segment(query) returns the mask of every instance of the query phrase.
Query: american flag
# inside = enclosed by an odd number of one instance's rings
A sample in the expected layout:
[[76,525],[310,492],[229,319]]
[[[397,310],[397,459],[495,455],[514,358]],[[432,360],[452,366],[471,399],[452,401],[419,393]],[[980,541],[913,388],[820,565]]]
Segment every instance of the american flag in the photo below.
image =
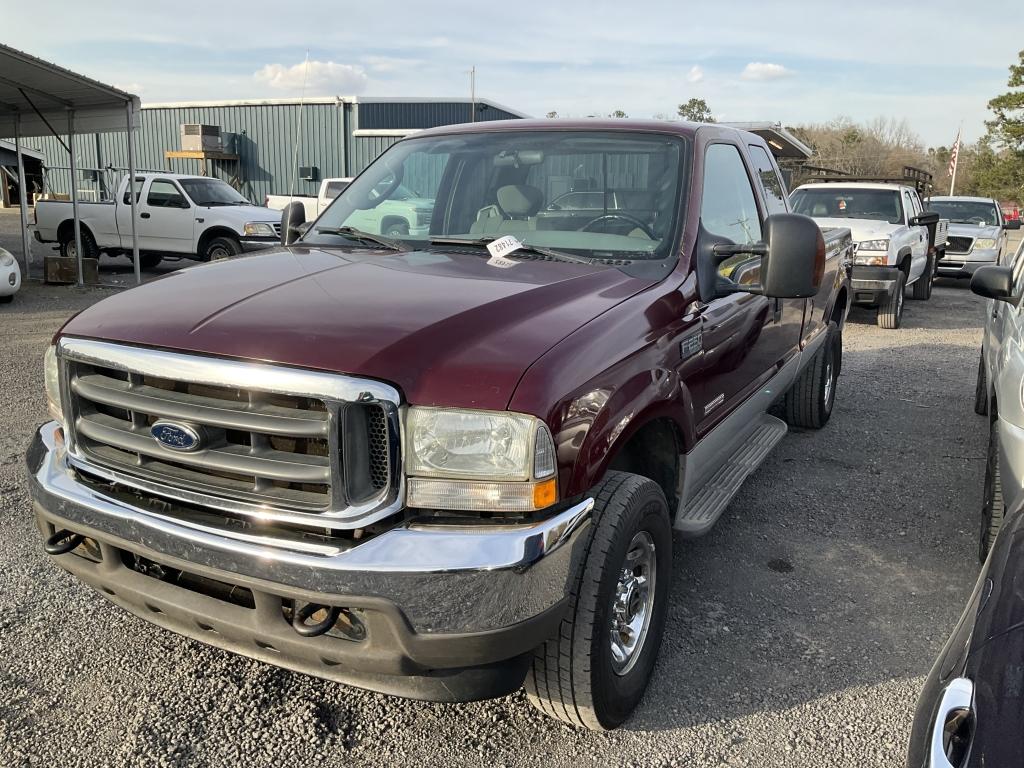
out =
[[957,165],[958,157],[961,141],[960,131],[958,131],[957,137],[951,152],[947,176],[952,177],[955,173]]

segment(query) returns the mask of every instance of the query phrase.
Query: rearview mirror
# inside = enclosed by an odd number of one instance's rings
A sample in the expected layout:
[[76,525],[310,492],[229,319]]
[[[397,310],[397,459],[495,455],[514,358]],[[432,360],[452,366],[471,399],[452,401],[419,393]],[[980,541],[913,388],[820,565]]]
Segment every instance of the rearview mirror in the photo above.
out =
[[765,222],[767,253],[763,259],[761,271],[761,294],[775,298],[808,298],[817,295],[823,277],[825,264],[825,245],[821,230],[812,218],[798,214],[783,213],[769,216]]
[[1012,267],[988,265],[979,268],[972,277],[970,287],[972,292],[980,296],[1001,301],[1012,301],[1013,279]]
[[937,224],[941,217],[939,213],[932,211],[927,211],[912,217],[909,220],[909,225],[914,226],[925,226]]
[[306,222],[305,207],[303,203],[299,201],[294,201],[285,206],[282,212],[280,236],[282,245],[289,245],[299,239],[304,230],[300,229]]
[[1009,230],[1019,230],[1021,227],[1021,223],[1019,219],[1014,219],[1012,220],[1007,220],[1004,224],[1004,229]]

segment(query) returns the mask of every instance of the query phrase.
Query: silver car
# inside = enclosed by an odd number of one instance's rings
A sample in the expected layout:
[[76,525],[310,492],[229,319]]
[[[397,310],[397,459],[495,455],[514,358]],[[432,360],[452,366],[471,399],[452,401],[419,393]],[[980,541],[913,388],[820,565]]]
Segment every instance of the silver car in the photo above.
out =
[[974,293],[989,299],[976,384],[975,412],[989,416],[990,430],[984,490],[979,556],[984,561],[1001,526],[1004,510],[1013,507],[1023,498],[1024,478],[1024,305],[1024,241],[1014,252],[1005,254],[999,263],[978,268],[972,277],[971,288]]
[[929,208],[950,221],[945,254],[937,263],[938,276],[959,278],[970,277],[981,266],[999,264],[1004,253],[1007,239],[1007,230],[1020,228],[1020,222],[1006,220],[997,201],[990,198],[962,196],[937,196],[930,199]]

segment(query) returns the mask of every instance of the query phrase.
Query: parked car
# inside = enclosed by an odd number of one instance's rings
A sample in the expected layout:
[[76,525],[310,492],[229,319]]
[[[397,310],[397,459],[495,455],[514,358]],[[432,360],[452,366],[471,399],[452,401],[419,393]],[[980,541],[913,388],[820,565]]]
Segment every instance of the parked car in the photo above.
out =
[[1002,522],[1004,509],[1024,501],[1024,407],[1021,400],[1022,382],[1024,378],[1024,355],[1020,348],[1024,335],[1024,325],[1018,305],[1024,294],[1024,242],[1011,257],[1007,256],[1000,265],[990,265],[978,268],[971,282],[972,291],[990,300],[986,317],[975,391],[975,413],[989,416],[990,430],[983,500],[979,557],[984,560]]
[[958,278],[969,277],[981,266],[988,264],[998,264],[1006,244],[1006,231],[1020,229],[1020,221],[1004,219],[997,201],[989,198],[960,196],[932,197],[928,207],[950,221],[946,252],[946,256],[937,262],[937,273],[941,276]]
[[14,256],[4,248],[0,248],[0,303],[9,303],[20,288],[22,279],[20,266]]
[[[790,212],[776,164],[761,137],[723,126],[657,122],[516,121],[435,128],[397,142],[356,179],[302,236],[302,205],[285,209],[282,250],[191,270],[110,297],[70,319],[46,354],[46,384],[53,420],[39,429],[26,457],[45,550],[63,567],[133,614],[212,645],[332,680],[419,699],[458,701],[506,695],[523,685],[539,710],[573,725],[603,730],[623,723],[641,698],[660,646],[672,580],[673,527],[686,537],[708,532],[746,479],[792,426],[818,429],[828,422],[836,396],[853,253],[849,229],[820,230],[813,220]],[[646,207],[596,214],[585,222],[539,218],[546,197],[580,163],[610,187],[635,191]],[[357,228],[407,186],[435,203],[430,227],[393,240]],[[777,403],[786,420],[767,413]]]
[[[225,182],[207,177],[157,173],[136,174],[137,233],[142,269],[152,269],[166,256],[185,257],[207,261],[230,257],[250,248],[265,247],[279,239],[280,214],[254,205]],[[127,175],[118,184],[115,200],[102,202],[79,202],[80,234],[84,258],[97,258],[100,253],[132,255],[131,207]],[[35,208],[35,239],[44,243],[59,243],[61,256],[76,256],[72,205],[69,201],[39,200]]]
[[1024,579],[1024,512],[1018,508],[1006,518],[1006,523],[984,565],[966,609],[931,670],[917,704],[907,761],[908,768],[1011,768],[1024,766],[1024,695],[1021,688],[1021,660],[1024,656],[1024,605],[1019,587]]
[[847,226],[851,229],[856,249],[853,277],[854,303],[878,308],[877,321],[879,326],[889,329],[898,329],[902,322],[905,288],[910,287],[913,299],[927,300],[931,294],[936,262],[946,239],[948,222],[933,213],[926,213],[916,186],[912,183],[867,181],[838,179],[801,185],[791,193],[794,211],[814,217],[822,226]]
[[317,196],[293,195],[266,195],[264,202],[264,206],[273,210],[283,210],[291,201],[300,201],[305,208],[307,220],[312,221],[318,217],[348,185],[352,180],[351,176],[322,179]]

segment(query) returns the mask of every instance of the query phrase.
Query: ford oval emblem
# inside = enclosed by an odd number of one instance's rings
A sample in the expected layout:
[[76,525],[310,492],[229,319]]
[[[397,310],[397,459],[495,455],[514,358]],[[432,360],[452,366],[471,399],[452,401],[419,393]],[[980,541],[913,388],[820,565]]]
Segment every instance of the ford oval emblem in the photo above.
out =
[[164,447],[172,450],[185,452],[198,450],[201,446],[201,437],[199,431],[190,425],[165,421],[158,421],[151,426],[151,435]]

